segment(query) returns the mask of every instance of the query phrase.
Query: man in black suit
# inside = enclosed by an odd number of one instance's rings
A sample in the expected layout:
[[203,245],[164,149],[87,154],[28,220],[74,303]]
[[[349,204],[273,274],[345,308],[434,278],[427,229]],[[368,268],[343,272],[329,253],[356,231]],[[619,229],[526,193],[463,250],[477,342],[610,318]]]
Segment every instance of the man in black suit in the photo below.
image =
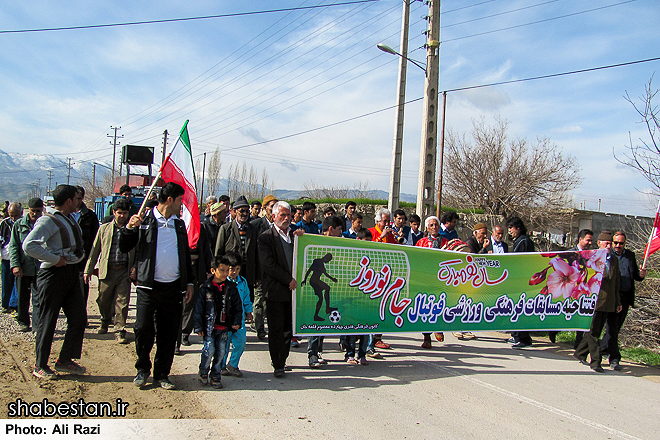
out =
[[503,237],[504,231],[503,227],[499,225],[494,225],[492,233],[490,243],[484,247],[485,253],[494,253],[496,254],[501,253],[508,253],[508,244],[503,241]]
[[285,373],[285,365],[290,349],[290,345],[293,333],[292,322],[292,291],[298,286],[293,274],[293,251],[294,235],[302,235],[303,230],[291,231],[289,226],[291,222],[291,207],[287,202],[279,201],[273,207],[273,226],[258,237],[258,245],[260,265],[262,272],[262,287],[266,295],[266,307],[268,323],[268,344],[275,377],[283,377]]

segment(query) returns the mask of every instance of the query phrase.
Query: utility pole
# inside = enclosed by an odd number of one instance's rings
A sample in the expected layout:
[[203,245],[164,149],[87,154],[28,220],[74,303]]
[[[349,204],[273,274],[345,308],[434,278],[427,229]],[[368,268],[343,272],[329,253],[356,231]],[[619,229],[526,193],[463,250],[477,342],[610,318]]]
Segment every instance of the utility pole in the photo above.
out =
[[442,203],[443,165],[445,133],[445,126],[446,104],[447,92],[443,90],[442,118],[441,126],[440,143],[440,156],[438,162],[438,178],[437,201],[436,216],[440,219],[441,217]]
[[95,179],[96,171],[96,163],[93,163],[93,179],[92,181],[94,190],[96,187]]
[[113,138],[113,141],[111,142],[113,146],[113,154],[112,177],[112,185],[114,186],[115,181],[116,151],[117,145],[117,141],[118,137],[120,139],[124,137],[123,135],[119,136],[117,136],[117,130],[121,130],[121,127],[114,127],[110,126],[111,130],[115,130],[113,135],[107,135],[107,137]]
[[407,65],[410,0],[403,0],[402,24],[401,33],[399,65],[397,92],[397,112],[395,120],[394,140],[389,195],[388,204],[388,208],[392,213],[399,208],[400,197],[401,165],[404,119]]
[[201,188],[200,197],[198,200],[201,202],[203,202],[204,188],[205,170],[206,156],[206,152],[204,152],[203,155],[203,167],[202,171]]
[[424,223],[425,218],[431,215],[435,197],[435,179],[437,148],[438,87],[439,79],[440,0],[428,0],[429,8],[428,20],[427,41],[425,45],[427,52],[426,70],[427,70],[424,95],[424,106],[419,174],[416,212]]
[[52,186],[51,185],[52,179],[52,175],[53,171],[51,170],[49,170],[48,173],[48,186],[47,195],[50,195]]
[[71,184],[70,183],[71,164],[71,162],[72,158],[67,158],[68,162],[67,182],[67,185]]
[[37,193],[35,197],[37,197],[41,198],[41,178],[38,178],[37,181]]
[[165,130],[163,134],[163,144],[162,155],[161,166],[164,161],[167,147],[168,134],[168,130]]

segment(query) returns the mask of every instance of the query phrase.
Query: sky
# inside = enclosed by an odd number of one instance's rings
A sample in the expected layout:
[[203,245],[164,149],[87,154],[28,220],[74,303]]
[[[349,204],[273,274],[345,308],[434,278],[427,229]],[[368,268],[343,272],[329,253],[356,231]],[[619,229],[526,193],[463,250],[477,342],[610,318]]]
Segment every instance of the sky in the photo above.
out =
[[[221,151],[222,178],[237,161],[267,171],[274,188],[299,189],[309,184],[324,187],[367,186],[388,191],[394,128],[398,57],[377,50],[377,42],[399,48],[402,4],[399,0],[384,0],[321,8],[308,7],[347,2],[339,0],[256,0],[248,2],[188,1],[122,1],[105,2],[36,0],[29,2],[1,2],[0,31],[42,29],[233,14],[225,17],[163,23],[34,32],[0,32],[0,124],[4,135],[0,147],[5,152],[56,154],[79,163],[98,161],[112,164],[111,127],[119,127],[120,144],[155,146],[159,158],[164,130],[168,129],[170,146],[186,119],[195,161],[205,152]],[[660,8],[655,0],[444,0],[441,7],[440,91],[553,74],[660,57]],[[579,159],[581,183],[573,193],[573,207],[608,212],[653,216],[658,200],[648,194],[651,185],[635,171],[616,162],[612,150],[623,153],[627,144],[649,137],[625,94],[637,99],[660,64],[659,60],[616,68],[447,93],[446,128],[458,134],[470,132],[474,119],[493,124],[498,116],[509,121],[509,136],[533,141],[539,137],[549,138],[565,153]],[[423,103],[416,101],[406,105],[402,166],[402,192],[416,194]],[[409,57],[424,63],[427,6],[418,1],[411,4]],[[423,95],[425,73],[409,63],[406,99],[412,101]]]

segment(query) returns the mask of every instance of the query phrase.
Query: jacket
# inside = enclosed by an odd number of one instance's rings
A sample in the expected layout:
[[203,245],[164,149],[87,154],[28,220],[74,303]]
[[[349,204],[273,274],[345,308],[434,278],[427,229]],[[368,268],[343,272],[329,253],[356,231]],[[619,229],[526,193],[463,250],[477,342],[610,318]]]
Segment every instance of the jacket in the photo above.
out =
[[628,258],[631,263],[631,289],[625,292],[620,291],[621,301],[623,305],[634,306],[635,296],[635,281],[643,281],[644,279],[640,274],[639,269],[634,252],[625,248],[622,256]]
[[610,265],[609,271],[603,272],[603,277],[595,310],[601,312],[616,312],[617,307],[621,306],[620,289],[620,274],[618,260],[615,255],[614,251],[610,251],[609,259]]
[[523,234],[517,237],[514,241],[511,252],[513,253],[528,252],[535,252],[535,247],[534,243],[528,236]]
[[[485,248],[485,252],[483,253],[492,253],[493,251],[493,244],[492,239],[493,241],[492,235],[490,239],[490,244]],[[502,246],[505,254],[509,252],[507,243],[503,241],[501,241]]]
[[[125,227],[120,230],[119,248],[123,252],[129,252],[137,246],[135,258],[135,265],[137,269],[137,286],[151,288],[154,281],[158,225],[152,209],[146,215],[142,223],[138,228],[130,229]],[[184,222],[177,218],[175,222],[181,287],[181,292],[186,291],[188,284],[192,284],[194,278],[192,269],[186,229]]]
[[241,241],[239,228],[237,222],[234,220],[229,223],[224,224],[219,228],[215,250],[215,256],[221,256],[230,251],[236,252],[244,258],[245,271],[244,276],[249,286],[253,286],[257,280],[258,271],[257,266],[258,262],[257,253],[257,229],[248,222],[245,225],[246,240],[245,245],[245,253],[241,253]]
[[[262,287],[266,294],[266,298],[271,301],[286,302],[292,301],[292,292],[289,288],[289,284],[293,278],[284,250],[279,233],[275,230],[276,226],[272,227],[259,236],[258,242],[260,266],[262,271]],[[289,236],[293,242],[293,231],[289,230]]]
[[221,304],[225,314],[225,320],[218,323],[228,328],[229,331],[235,332],[232,326],[237,325],[241,326],[243,319],[243,308],[238,290],[235,283],[227,279],[222,285],[222,292],[213,284],[213,277],[209,277],[200,287],[196,301],[194,315],[194,323],[193,328],[195,333],[204,332],[205,336],[211,335],[216,322],[216,317],[220,310],[217,310],[217,304]]
[[[102,280],[108,276],[108,266],[110,251],[112,245],[112,241],[115,230],[115,221],[111,223],[106,223],[101,225],[95,238],[85,268],[84,273],[90,275],[93,273],[94,267],[98,264],[99,269],[98,278]],[[128,265],[126,269],[128,277],[128,271],[133,265],[135,254],[135,248],[128,252]],[[116,230],[119,235],[120,228]]]
[[16,267],[20,268],[23,272],[23,276],[36,276],[40,263],[39,261],[28,255],[22,250],[22,243],[33,228],[34,224],[30,223],[29,214],[27,214],[15,222],[12,231],[9,245],[10,265],[12,269]]
[[85,256],[81,263],[85,263],[89,255],[95,238],[99,228],[99,221],[94,211],[88,209],[84,203],[82,203],[78,223],[82,231],[83,245],[85,252]]
[[[483,247],[483,244],[479,243],[474,235],[472,235],[467,239],[466,244],[469,246],[471,253],[478,254],[483,254],[487,253],[488,247]],[[492,251],[492,246],[491,249]]]
[[245,318],[245,314],[253,312],[253,306],[252,302],[250,298],[250,291],[246,281],[244,277],[238,275],[237,281],[234,281],[236,284],[240,299],[241,299],[243,311],[243,317],[241,321],[241,326],[244,326]]

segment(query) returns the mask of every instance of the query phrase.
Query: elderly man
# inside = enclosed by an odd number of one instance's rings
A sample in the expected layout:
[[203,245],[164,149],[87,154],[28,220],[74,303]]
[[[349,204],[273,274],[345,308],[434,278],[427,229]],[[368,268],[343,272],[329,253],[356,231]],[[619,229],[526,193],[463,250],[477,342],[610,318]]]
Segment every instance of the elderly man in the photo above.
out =
[[86,305],[78,275],[78,264],[84,257],[82,231],[77,222],[70,216],[80,204],[81,195],[73,185],[58,185],[52,194],[55,206],[55,213],[41,216],[23,242],[23,249],[26,254],[40,261],[36,284],[36,302],[38,310],[35,347],[36,359],[33,375],[39,378],[54,379],[57,375],[49,368],[48,363],[58,317],[61,309],[67,318],[67,328],[58,359],[55,364],[55,371],[83,375],[86,369],[72,360],[81,358],[85,327],[87,319]]
[[490,241],[488,246],[484,246],[486,253],[492,253],[497,254],[508,253],[508,244],[503,241],[504,230],[502,226],[498,225],[494,225]]
[[[622,310],[620,291],[620,276],[619,261],[612,249],[613,234],[609,231],[602,231],[597,242],[599,249],[607,250],[607,256],[599,293],[589,332],[585,333],[573,356],[582,364],[589,365],[592,370],[600,373],[604,372],[601,363],[601,357],[599,339],[606,322],[610,324],[610,329],[614,332],[618,327],[618,315]],[[620,360],[619,346],[610,345],[610,355],[616,361]],[[591,360],[589,364],[585,361],[589,353]],[[611,334],[614,339],[618,334]],[[618,366],[618,361],[612,367]]]
[[[12,229],[16,221],[19,220],[23,213],[23,209],[20,203],[15,202],[8,205],[8,217],[2,220],[0,224],[0,250],[2,261],[2,309],[3,313],[16,313],[16,304],[12,304],[12,292],[14,291],[15,277],[11,268],[9,250],[9,246],[11,238]],[[13,298],[15,302],[17,298]]]
[[132,249],[129,253],[122,252],[119,248],[120,229],[124,227],[128,221],[130,205],[127,199],[118,199],[113,205],[114,222],[101,225],[92,245],[91,251],[84,270],[84,282],[88,285],[98,261],[98,277],[99,281],[97,302],[101,318],[101,324],[97,330],[97,334],[106,334],[114,316],[114,326],[115,338],[119,344],[127,344],[126,327],[130,297],[130,284],[129,271],[132,266],[135,253]]
[[37,270],[39,266],[39,262],[25,253],[22,247],[23,243],[28,235],[32,230],[37,219],[42,216],[43,208],[43,201],[38,198],[31,198],[28,203],[28,214],[16,221],[12,229],[12,233],[9,248],[11,270],[16,278],[16,283],[18,295],[18,312],[17,319],[19,326],[19,331],[24,332],[30,331],[30,322],[29,309],[30,297],[32,296],[33,311],[32,318],[32,325],[36,329],[36,318],[38,315],[38,307],[35,301],[36,284],[35,286]]
[[487,253],[487,249],[491,242],[487,238],[487,226],[483,223],[476,223],[473,228],[473,235],[467,239],[466,243],[469,247],[471,253],[478,254]]
[[263,278],[263,288],[266,293],[268,324],[268,344],[275,377],[283,377],[285,373],[285,364],[290,350],[290,346],[293,333],[292,320],[292,291],[298,286],[293,274],[293,234],[300,235],[304,232],[300,229],[295,231],[290,230],[291,214],[291,206],[284,201],[275,203],[273,207],[273,226],[259,236],[258,242],[260,261]]
[[211,211],[212,206],[218,202],[217,197],[211,195],[206,198],[205,203],[205,208],[204,212],[200,215],[200,221],[203,222],[211,217],[212,214]]
[[[522,220],[518,216],[513,216],[507,220],[507,224],[508,232],[514,240],[512,248],[512,252],[534,252],[535,248],[534,242],[527,236],[527,230]],[[512,334],[513,349],[519,349],[531,347],[533,343],[530,335],[528,331],[518,331],[510,333]]]
[[384,243],[398,244],[390,224],[391,212],[385,208],[380,208],[377,212],[374,218],[376,225],[372,228],[368,228],[372,235],[372,241]]

